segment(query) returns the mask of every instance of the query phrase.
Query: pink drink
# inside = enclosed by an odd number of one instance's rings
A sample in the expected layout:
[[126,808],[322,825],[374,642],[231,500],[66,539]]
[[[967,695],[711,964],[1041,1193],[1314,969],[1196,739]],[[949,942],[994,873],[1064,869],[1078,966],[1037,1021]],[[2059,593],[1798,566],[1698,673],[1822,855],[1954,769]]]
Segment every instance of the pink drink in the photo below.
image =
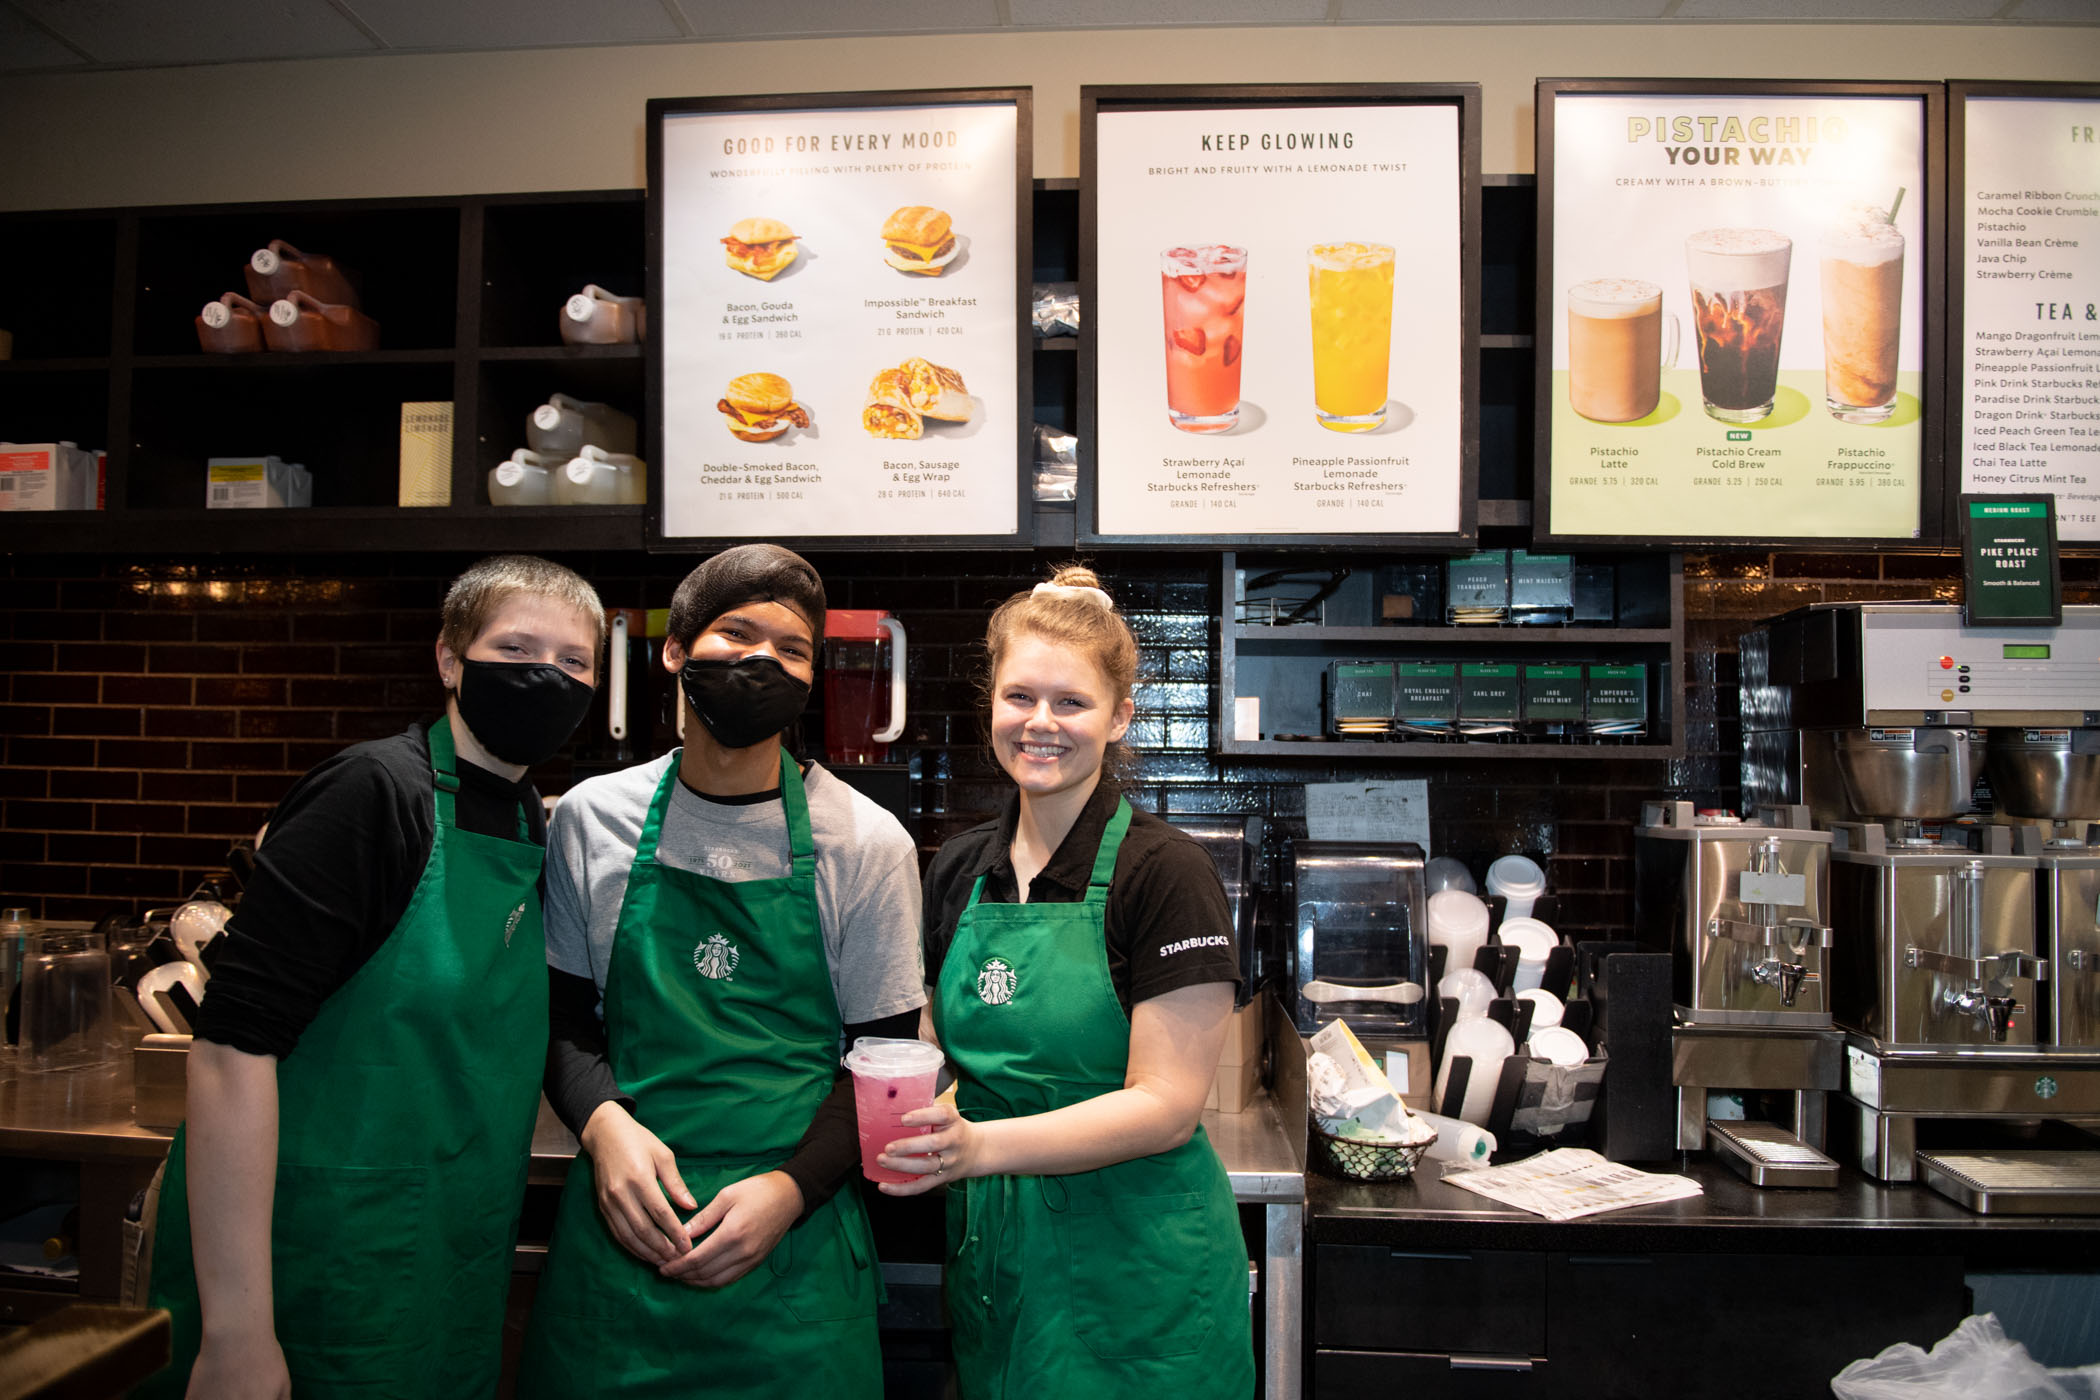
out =
[[1223,245],[1169,248],[1161,257],[1168,409],[1170,421],[1182,431],[1201,433],[1226,431],[1236,424],[1239,412],[1247,250]]
[[895,1140],[923,1135],[928,1129],[902,1124],[903,1116],[933,1104],[943,1056],[939,1048],[920,1041],[861,1037],[846,1057],[847,1067],[853,1072],[858,1133],[864,1176],[871,1181],[901,1183],[918,1179],[914,1174],[892,1172],[877,1165],[877,1157]]

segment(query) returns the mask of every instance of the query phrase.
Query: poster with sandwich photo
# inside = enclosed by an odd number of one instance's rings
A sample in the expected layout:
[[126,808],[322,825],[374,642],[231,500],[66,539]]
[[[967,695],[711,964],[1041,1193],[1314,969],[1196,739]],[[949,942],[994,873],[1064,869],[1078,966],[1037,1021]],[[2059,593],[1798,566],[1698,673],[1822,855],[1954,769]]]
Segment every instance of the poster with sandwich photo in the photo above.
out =
[[656,100],[649,105],[660,428],[655,540],[1011,540],[1018,533],[1023,268],[1016,190],[1025,185],[1026,94],[968,94],[968,101],[920,93],[790,98]]
[[1096,539],[1380,536],[1461,539],[1472,527],[1475,392],[1472,377],[1478,246],[1464,236],[1468,162],[1464,84],[1403,97],[1401,89],[1089,89],[1083,105],[1093,121],[1087,176],[1095,196],[1086,323],[1095,363],[1095,431],[1082,525]]
[[1537,334],[1540,374],[1537,409],[1546,534],[1563,540],[1644,538],[1667,543],[1916,540],[1927,530],[1922,504],[1937,377],[1926,295],[1940,251],[1929,182],[1927,85],[1720,84],[1717,91],[1645,90],[1559,90],[1550,79],[1539,90],[1542,238]]

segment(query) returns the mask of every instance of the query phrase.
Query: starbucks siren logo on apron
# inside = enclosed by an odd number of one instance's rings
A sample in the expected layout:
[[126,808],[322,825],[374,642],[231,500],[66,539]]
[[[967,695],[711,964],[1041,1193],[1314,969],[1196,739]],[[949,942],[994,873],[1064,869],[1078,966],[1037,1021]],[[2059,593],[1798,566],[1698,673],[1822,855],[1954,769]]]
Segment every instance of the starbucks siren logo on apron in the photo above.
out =
[[509,914],[504,927],[503,941],[507,948],[510,944],[513,936],[527,909],[527,902],[522,902]]
[[976,979],[976,990],[981,1000],[988,1005],[1001,1005],[1011,1002],[1016,992],[1017,980],[1013,968],[1004,960],[995,956],[984,963]]
[[740,960],[740,951],[722,933],[715,933],[696,946],[693,953],[693,961],[696,968],[702,975],[712,980],[725,980],[733,974]]

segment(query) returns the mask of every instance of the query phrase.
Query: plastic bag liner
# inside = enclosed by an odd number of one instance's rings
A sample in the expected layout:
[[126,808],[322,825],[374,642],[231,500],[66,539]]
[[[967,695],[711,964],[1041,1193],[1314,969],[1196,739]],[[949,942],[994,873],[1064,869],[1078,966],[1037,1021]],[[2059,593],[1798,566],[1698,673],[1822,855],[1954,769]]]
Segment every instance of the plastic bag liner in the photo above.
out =
[[2100,1365],[2067,1369],[2048,1369],[2033,1359],[2022,1344],[2008,1337],[1994,1314],[1969,1316],[1928,1352],[1908,1342],[1891,1346],[1873,1357],[1850,1363],[1831,1383],[1838,1400],[2016,1400],[2100,1400]]

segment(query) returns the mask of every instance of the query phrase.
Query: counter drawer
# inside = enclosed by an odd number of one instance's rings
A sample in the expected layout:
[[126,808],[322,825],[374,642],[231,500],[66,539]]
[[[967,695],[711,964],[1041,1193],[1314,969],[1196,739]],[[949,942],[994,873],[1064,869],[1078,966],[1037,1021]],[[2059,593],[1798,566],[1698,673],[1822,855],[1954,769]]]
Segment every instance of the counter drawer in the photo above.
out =
[[1506,1397],[1544,1397],[1551,1393],[1552,1377],[1542,1360],[1517,1358],[1503,1359],[1346,1350],[1322,1350],[1314,1353],[1311,1383],[1305,1392],[1311,1400],[1362,1400],[1374,1396],[1434,1397],[1438,1400],[1502,1400]]
[[1406,1251],[1374,1246],[1320,1244],[1314,1262],[1313,1342],[1316,1347],[1416,1353],[1536,1357],[1546,1352],[1546,1274],[1544,1253],[1521,1251]]

